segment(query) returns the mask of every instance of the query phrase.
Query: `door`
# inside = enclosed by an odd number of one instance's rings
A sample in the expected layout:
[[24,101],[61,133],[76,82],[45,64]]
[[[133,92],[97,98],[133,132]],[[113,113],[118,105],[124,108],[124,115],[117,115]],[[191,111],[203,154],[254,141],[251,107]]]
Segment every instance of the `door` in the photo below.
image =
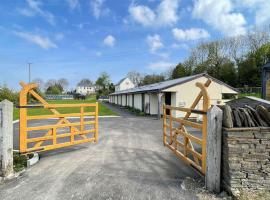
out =
[[[167,105],[171,105],[171,92],[166,92],[165,95],[165,104]],[[170,111],[168,108],[166,111],[167,116],[168,115],[170,115]]]

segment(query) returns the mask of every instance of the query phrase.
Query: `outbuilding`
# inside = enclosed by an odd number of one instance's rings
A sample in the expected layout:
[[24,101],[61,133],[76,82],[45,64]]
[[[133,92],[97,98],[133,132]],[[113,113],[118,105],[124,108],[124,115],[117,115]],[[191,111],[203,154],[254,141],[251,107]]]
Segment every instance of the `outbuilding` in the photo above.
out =
[[[208,92],[211,100],[211,104],[215,105],[218,104],[224,104],[224,102],[237,95],[238,91],[232,87],[216,79],[205,73],[194,75],[176,79],[148,85],[120,91],[117,91],[109,95],[109,102],[122,106],[125,106],[134,108],[151,115],[156,115],[160,116],[162,111],[162,106],[164,103],[168,105],[180,107],[190,107],[192,103],[200,91],[200,89],[195,86],[196,82],[205,83],[209,79],[213,80],[208,88]],[[183,117],[183,113],[176,111],[172,114],[176,117]],[[202,109],[202,103],[201,101],[196,109]]]

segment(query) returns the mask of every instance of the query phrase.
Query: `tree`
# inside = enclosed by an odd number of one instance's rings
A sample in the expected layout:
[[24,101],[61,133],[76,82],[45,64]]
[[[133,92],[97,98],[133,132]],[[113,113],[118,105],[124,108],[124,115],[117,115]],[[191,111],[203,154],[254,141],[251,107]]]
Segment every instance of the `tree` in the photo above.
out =
[[62,86],[61,87],[65,90],[67,90],[67,88],[69,84],[68,80],[64,78],[62,78],[58,80],[58,84]]
[[62,94],[63,88],[59,85],[56,84],[56,85],[49,86],[46,91],[46,94],[52,94],[57,95]]
[[81,80],[80,81],[77,85],[78,86],[83,86],[87,85],[92,86],[93,84],[93,83],[90,79],[86,78],[85,78]]
[[187,74],[185,67],[180,63],[173,69],[172,73],[171,78],[174,79],[180,78],[188,75]]
[[99,98],[101,96],[106,96],[110,94],[112,92],[114,92],[110,90],[113,89],[111,83],[109,76],[106,72],[102,72],[98,79],[96,81],[96,85],[98,88],[97,94],[97,98]]
[[233,62],[229,61],[231,60],[226,60],[228,61],[224,63],[220,66],[220,80],[234,87],[238,86],[237,85],[237,72]]
[[165,81],[165,77],[162,75],[157,75],[154,74],[150,75],[146,75],[143,79],[141,85],[146,85],[160,82]]
[[100,87],[101,88],[105,89],[109,87],[110,81],[111,83],[109,76],[106,72],[102,72],[98,79],[96,81],[96,85]]
[[143,77],[140,73],[135,71],[132,71],[128,73],[127,76],[134,84],[136,86],[140,85],[141,81],[142,81]]

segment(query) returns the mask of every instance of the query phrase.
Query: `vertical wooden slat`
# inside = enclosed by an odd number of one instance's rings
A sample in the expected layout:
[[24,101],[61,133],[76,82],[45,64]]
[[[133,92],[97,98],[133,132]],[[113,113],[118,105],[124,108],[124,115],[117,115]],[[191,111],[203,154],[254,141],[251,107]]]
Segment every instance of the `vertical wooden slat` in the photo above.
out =
[[56,145],[57,143],[56,132],[56,128],[52,128],[53,141],[53,145]]
[[75,132],[74,131],[74,127],[72,126],[70,127],[71,135],[70,140],[71,144],[74,144],[75,136],[74,137]]
[[[25,153],[27,148],[27,142],[26,144],[27,134],[27,130],[26,132],[27,124],[27,109],[25,108],[20,108],[20,122],[19,126],[20,128],[19,132],[20,144],[20,151],[21,153]],[[27,104],[27,94],[23,89],[20,93],[20,98],[19,103],[20,101],[20,106],[26,106]]]
[[98,125],[99,121],[98,123],[99,110],[99,106],[98,102],[96,102],[95,113],[95,133],[94,138],[95,136],[95,142],[97,143],[98,142],[98,138],[99,130],[98,131],[99,127],[99,123]]
[[82,105],[80,108],[80,131],[82,135],[84,131],[84,108]]

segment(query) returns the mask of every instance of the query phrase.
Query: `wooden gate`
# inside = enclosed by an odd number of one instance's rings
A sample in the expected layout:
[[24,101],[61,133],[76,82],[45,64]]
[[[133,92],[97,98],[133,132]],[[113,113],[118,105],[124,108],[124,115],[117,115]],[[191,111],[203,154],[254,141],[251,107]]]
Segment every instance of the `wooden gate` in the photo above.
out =
[[[164,104],[163,109],[163,139],[164,145],[171,149],[175,154],[187,163],[193,166],[203,174],[205,174],[206,168],[206,150],[207,128],[207,112],[210,107],[210,100],[209,96],[207,92],[207,87],[211,84],[211,80],[209,78],[205,84],[200,83],[196,83],[196,86],[200,88],[200,92],[193,103],[190,108],[176,107],[169,106]],[[173,116],[173,111],[184,112],[185,116],[182,118],[178,118]],[[202,122],[200,123],[196,122],[192,116],[192,114],[202,115]],[[199,110],[195,109],[201,100],[202,98],[203,104],[203,109]],[[195,133],[190,129],[199,130]]]
[[[21,82],[22,89],[20,92],[20,99],[18,108],[20,109],[20,126],[19,137],[20,141],[19,148],[21,153],[26,153],[33,152],[50,150],[93,141],[98,143],[98,103],[84,104],[49,104],[34,90],[37,88],[37,84],[26,84]],[[53,114],[45,115],[28,115],[28,111],[31,109],[37,109],[39,108],[48,109]],[[62,109],[64,108],[77,108],[78,113],[61,113],[56,109]],[[40,126],[29,126],[28,122],[35,120],[47,120]],[[28,99],[31,96],[40,102],[39,104],[28,105]],[[79,122],[71,122],[66,118],[75,117],[79,118]],[[86,117],[91,120],[85,121]],[[58,120],[56,124],[52,124],[57,120]],[[85,112],[90,110],[92,112]]]

